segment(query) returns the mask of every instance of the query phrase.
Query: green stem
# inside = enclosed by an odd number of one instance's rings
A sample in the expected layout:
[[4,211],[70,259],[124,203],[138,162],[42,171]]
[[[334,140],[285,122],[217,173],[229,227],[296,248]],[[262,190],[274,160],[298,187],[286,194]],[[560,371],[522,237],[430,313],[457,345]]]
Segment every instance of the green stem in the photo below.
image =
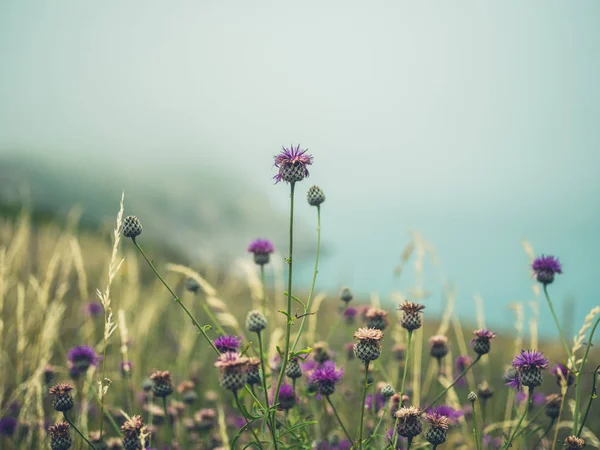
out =
[[279,374],[274,397],[275,406],[278,402],[280,386],[281,386],[289,357],[291,330],[291,314],[292,292],[293,254],[293,232],[294,210],[294,200],[295,182],[290,182],[290,213],[289,236],[289,244],[288,271],[287,305],[286,327],[285,350],[282,356],[283,357],[282,366]]
[[471,402],[472,406],[473,422],[474,422],[473,427],[474,425],[473,432],[476,443],[476,446],[477,450],[481,450],[480,442],[477,425],[477,413],[475,407],[475,402]]
[[294,341],[291,351],[294,352],[298,344],[299,340],[304,328],[312,302],[315,285],[318,272],[318,267],[320,251],[321,233],[321,224],[320,205],[317,205],[317,220],[318,224],[317,229],[317,246],[315,263],[312,282],[307,302],[305,311],[300,324],[299,330]]
[[261,280],[262,292],[262,312],[265,317],[266,317],[267,313],[267,299],[266,292],[265,275],[264,264],[261,264],[260,267]]
[[354,442],[351,437],[349,433],[341,420],[335,407],[331,401],[329,396],[324,396],[331,407],[337,420],[345,434],[348,439],[351,443]]
[[90,443],[88,439],[84,436],[74,424],[68,417],[66,411],[62,413],[65,419],[71,426],[80,436],[89,446],[91,448],[94,450],[96,450],[96,449],[93,444]]
[[200,301],[201,304],[203,309],[217,330],[221,335],[225,335],[227,334],[223,328],[219,323],[216,318],[212,312],[205,299]]
[[588,414],[590,410],[593,399],[597,397],[597,391],[596,384],[597,376],[600,372],[600,366],[595,368],[593,375],[593,382],[592,391],[590,395],[586,410],[584,415],[578,432],[577,437],[580,437],[583,430],[584,425],[587,419]]
[[[596,321],[591,331],[583,358],[580,365],[576,378],[576,392],[574,421],[573,432],[574,435],[579,425],[579,406],[580,400],[581,378],[583,374],[583,368],[587,359],[589,351],[591,347],[594,334],[597,327],[600,322],[600,316]],[[581,430],[578,432],[581,433]]]
[[172,434],[171,423],[167,406],[167,398],[163,396],[163,408],[165,416],[167,432],[167,440],[169,447],[172,445]]
[[257,435],[255,430],[254,429],[249,423],[248,419],[246,416],[244,408],[242,408],[237,392],[238,391],[233,391],[233,394],[235,399],[236,405],[238,409],[244,418],[246,422],[247,426],[247,429],[250,429],[258,446],[258,448],[262,450],[263,448]]
[[99,415],[100,421],[100,436],[104,435],[103,434],[104,412],[104,396],[105,398],[104,390],[104,386],[106,363],[106,349],[107,345],[106,328],[108,318],[107,317],[107,311],[104,307],[104,321],[103,344],[102,371],[101,386],[101,392],[102,396],[100,400],[101,405],[100,417]]
[[534,449],[538,447],[539,444],[542,440],[550,431],[556,420],[552,419],[549,424],[544,433],[539,438],[536,442],[532,448]]
[[[359,441],[360,449],[363,450],[363,427],[364,419],[365,403],[366,395],[369,384],[368,382],[369,368],[370,361],[365,361],[365,375],[363,389],[363,393],[361,402],[360,406],[361,410],[360,422],[359,435]],[[375,403],[375,399],[373,396],[373,406]]]
[[533,394],[533,388],[529,386],[528,391],[528,399],[527,404],[524,405],[524,410],[518,423],[517,424],[515,429],[503,448],[508,449],[511,447],[511,443],[515,438],[520,427],[527,414],[530,407],[531,407]]
[[464,369],[462,373],[446,388],[423,410],[426,410],[430,408],[450,389],[458,382],[458,380],[464,376],[481,358],[481,355],[478,355],[476,359],[468,366]]
[[[406,377],[408,371],[408,367],[410,359],[410,354],[412,339],[413,330],[409,330],[408,333],[406,356],[404,363],[404,369],[402,378],[402,382],[400,392],[400,406],[402,406],[402,398],[404,394],[405,385]],[[398,419],[396,418],[394,425],[393,436],[392,434],[393,449],[397,448],[397,444],[398,436],[397,431]],[[409,448],[412,441],[413,440],[409,439]]]
[[265,412],[266,421],[267,425],[270,430],[273,443],[275,448],[277,448],[277,440],[275,432],[275,426],[274,415],[272,418],[270,413],[267,414],[269,406],[268,393],[266,381],[266,366],[264,360],[264,352],[263,347],[262,336],[260,331],[257,332],[259,347],[260,359],[262,375],[261,379],[264,392],[265,400],[265,404],[267,409]]
[[[539,410],[533,415],[529,421],[530,424],[534,422],[541,414],[545,412],[545,409],[543,408],[539,408]],[[515,439],[517,438],[527,430],[527,426],[522,429],[516,434]]]
[[389,404],[389,400],[386,400],[386,405],[385,405],[381,415],[380,416],[377,424],[373,431],[373,432],[369,438],[365,441],[364,445],[367,449],[370,443],[377,434],[378,430],[380,427],[383,421],[383,419],[386,415],[387,411],[387,405]]
[[[150,392],[149,397],[148,419],[148,426],[152,427],[153,423],[153,403],[154,397],[153,392]],[[153,433],[149,433],[149,447],[151,446]]]
[[407,450],[409,450],[412,445],[413,439],[412,435],[411,437],[408,437]]
[[[108,420],[119,437],[123,437],[119,427],[116,423],[114,419],[108,410],[105,410],[104,413],[105,416]],[[90,391],[94,396],[94,397],[100,404],[100,399],[98,393],[95,389],[90,389]]]
[[175,301],[181,306],[192,322],[200,332],[209,344],[214,351],[218,354],[220,353],[206,333],[204,329],[197,321],[186,307],[181,300],[175,293],[162,277],[157,270],[154,265],[149,259],[144,252],[137,242],[135,238],[132,238],[133,243],[140,252],[158,278],[170,293]]
[[335,324],[331,327],[330,328],[328,333],[325,339],[325,342],[330,342],[332,337],[337,329],[338,329],[344,317],[345,310],[347,309],[348,305],[349,304],[345,303],[344,308],[341,312],[338,319]]
[[544,284],[543,287],[544,293],[552,314],[556,325],[558,329],[560,336],[566,350],[568,358],[573,363],[572,367],[574,368],[574,361],[572,361],[572,356],[571,351],[568,345],[561,327],[557,316],[547,290],[547,284]]

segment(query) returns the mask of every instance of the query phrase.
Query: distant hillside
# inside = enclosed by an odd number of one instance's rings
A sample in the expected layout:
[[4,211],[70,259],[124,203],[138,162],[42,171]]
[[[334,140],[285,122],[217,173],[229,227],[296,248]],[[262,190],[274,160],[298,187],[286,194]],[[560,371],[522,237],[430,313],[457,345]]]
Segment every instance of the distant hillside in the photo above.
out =
[[[87,159],[62,159],[19,153],[20,154],[0,157],[0,201],[4,215],[14,213],[25,203],[39,217],[63,217],[74,205],[83,208],[82,226],[98,226],[113,221],[118,208],[121,191],[125,190],[125,213],[139,216],[144,226],[144,237],[154,240],[184,254],[192,260],[199,259],[216,263],[225,263],[233,257],[243,255],[250,240],[256,237],[272,238],[278,248],[287,249],[287,214],[273,209],[259,189],[238,179],[234,181],[214,167],[145,167],[140,164],[133,168],[117,166],[111,168],[106,162]],[[314,236],[311,228],[298,223],[296,235],[298,240],[299,258],[303,248],[311,249]]]

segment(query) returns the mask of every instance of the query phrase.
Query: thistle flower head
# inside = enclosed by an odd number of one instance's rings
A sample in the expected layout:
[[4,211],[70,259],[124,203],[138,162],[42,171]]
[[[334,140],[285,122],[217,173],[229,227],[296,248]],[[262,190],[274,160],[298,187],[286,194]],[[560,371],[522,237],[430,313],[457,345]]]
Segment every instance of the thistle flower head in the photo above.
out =
[[157,383],[172,383],[171,375],[169,371],[156,371],[151,374],[149,378],[156,384]]
[[467,397],[470,402],[473,403],[477,400],[478,396],[477,395],[474,391],[470,391]]
[[517,390],[520,391],[522,387],[518,374],[518,371],[513,367],[512,367],[506,371],[503,377],[505,382],[506,386]]
[[54,440],[65,437],[65,436],[69,436],[69,428],[70,426],[68,422],[60,422],[53,425],[48,428],[49,432],[52,440]]
[[273,244],[268,239],[262,239],[258,238],[251,242],[248,247],[248,252],[255,254],[269,254],[274,252],[275,248]]
[[457,423],[457,421],[465,414],[460,410],[456,410],[450,406],[446,405],[441,405],[436,407],[428,409],[426,412],[429,414],[434,414],[440,416],[444,416],[448,418],[451,424]]
[[440,346],[447,345],[448,343],[448,339],[446,336],[442,335],[436,335],[431,337],[430,337],[428,343],[429,341],[430,346]]
[[340,295],[340,300],[347,304],[348,303],[353,299],[353,296],[349,288],[348,287],[344,287],[341,292]]
[[124,376],[131,373],[132,369],[133,369],[133,365],[131,361],[121,361],[120,366],[121,372]]
[[0,436],[4,435],[5,436],[11,436],[15,433],[18,423],[18,419],[11,417],[2,417],[0,420]]
[[76,346],[69,350],[67,357],[71,365],[78,373],[82,373],[86,371],[91,366],[97,366],[98,362],[100,361],[100,357],[96,354],[93,348],[89,346]]
[[567,447],[567,450],[577,450],[581,449],[585,447],[585,440],[576,436],[573,435],[568,437],[565,440],[565,447]]
[[356,308],[352,307],[348,307],[344,309],[343,315],[346,319],[347,320],[352,320],[357,316],[358,312],[358,311]]
[[241,342],[241,337],[231,336],[230,334],[225,336],[221,336],[214,340],[213,342],[215,346],[219,351],[220,353],[231,352],[235,352],[239,350]]
[[195,389],[195,385],[194,382],[188,380],[186,381],[182,381],[177,387],[177,392],[181,394],[189,391],[193,391]]
[[61,383],[51,387],[49,390],[49,394],[54,395],[64,395],[68,394],[72,391],[73,387],[73,386],[67,383]]
[[512,366],[519,371],[535,368],[542,369],[547,369],[549,364],[548,359],[543,356],[543,353],[535,350],[521,350],[520,354],[513,359]]
[[446,430],[449,428],[450,422],[449,418],[436,412],[432,413],[428,413],[424,415],[424,420],[429,423],[432,427],[439,428]]
[[248,362],[248,358],[236,352],[225,352],[220,355],[215,363],[214,366],[223,370],[227,370],[246,367]]
[[405,422],[411,419],[418,418],[423,414],[419,408],[412,406],[408,407],[402,407],[395,413],[395,417],[397,418],[400,423]]
[[323,395],[329,395],[335,391],[335,385],[339,382],[342,377],[344,372],[342,368],[336,369],[336,364],[332,361],[327,361],[315,368],[309,376],[309,383],[318,385],[319,393]]
[[273,177],[278,184],[282,180],[286,182],[297,182],[309,176],[309,172],[307,166],[312,164],[313,158],[310,154],[309,156],[306,149],[301,149],[298,144],[295,148],[292,144],[289,148],[283,147],[282,151],[274,157],[274,166],[279,169],[278,173]]
[[120,428],[123,433],[126,437],[138,437],[142,434],[147,434],[147,428],[144,424],[142,418],[138,415],[134,415],[131,419],[127,420]]
[[455,362],[456,368],[461,372],[469,366],[473,361],[471,357],[467,355],[461,356],[463,355],[459,356],[458,356]]
[[384,333],[380,330],[372,328],[360,328],[353,334],[354,338],[360,341],[364,340],[369,341],[379,342],[383,339]]
[[323,190],[319,187],[314,185],[309,188],[307,195],[307,199],[308,203],[312,206],[318,206],[325,201],[325,196]]
[[480,329],[473,332],[475,336],[472,341],[473,342],[478,339],[490,341],[492,339],[496,337],[496,334],[488,330],[484,329]]
[[122,225],[122,229],[123,235],[127,238],[131,238],[133,239],[142,233],[142,225],[139,219],[135,216],[127,216],[123,221]]
[[388,313],[384,310],[376,308],[369,308],[364,316],[368,319],[377,318],[382,318],[386,317]]
[[[279,391],[279,395],[277,409],[280,410],[288,410],[292,408],[296,403],[296,397],[292,386],[288,384],[283,383],[280,387]],[[274,391],[272,397],[275,398]]]
[[535,259],[532,264],[533,275],[536,277],[539,282],[545,285],[553,282],[555,274],[562,274],[562,268],[561,264],[559,260],[553,256],[547,256],[543,255]]
[[421,312],[425,307],[424,305],[416,303],[411,302],[406,300],[405,302],[399,305],[399,310],[403,311],[406,314],[413,314]]
[[92,302],[85,304],[83,308],[84,314],[88,317],[93,318],[98,317],[104,314],[104,308],[101,303],[97,302]]

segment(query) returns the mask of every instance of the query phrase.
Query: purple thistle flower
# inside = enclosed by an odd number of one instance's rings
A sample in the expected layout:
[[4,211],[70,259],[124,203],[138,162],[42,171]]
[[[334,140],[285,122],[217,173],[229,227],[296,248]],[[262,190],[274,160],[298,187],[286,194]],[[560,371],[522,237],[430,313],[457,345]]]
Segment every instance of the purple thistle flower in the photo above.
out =
[[231,336],[230,334],[225,336],[221,336],[214,340],[213,342],[215,346],[219,351],[220,353],[233,352],[237,352],[240,348],[241,341],[241,337]]
[[513,360],[512,365],[515,369],[520,370],[531,369],[529,368],[547,369],[549,364],[548,359],[544,357],[542,352],[539,352],[535,350],[521,350],[520,354],[516,356]]
[[511,368],[505,373],[504,378],[505,384],[506,386],[517,390],[517,391],[521,391],[522,387],[522,386],[519,379],[518,372],[513,368]]
[[335,386],[340,380],[343,375],[343,368],[336,370],[335,362],[327,360],[320,367],[315,368],[309,378],[309,382],[317,384],[319,388],[319,393],[326,396],[331,395],[335,390]]
[[77,373],[85,373],[90,366],[96,366],[101,358],[97,355],[93,348],[89,346],[77,346],[68,351],[68,358],[71,368],[75,369]]
[[357,316],[358,312],[357,308],[352,307],[348,307],[344,309],[343,316],[347,319],[353,319]]
[[[545,404],[546,402],[546,398],[545,394],[538,392],[534,392],[532,396],[532,405],[535,406],[540,406]],[[520,404],[528,399],[528,395],[523,391],[519,391],[515,396],[515,400]]]
[[15,433],[17,426],[18,422],[16,418],[10,417],[4,417],[0,419],[0,436],[4,435],[5,436],[11,436]]
[[532,266],[533,274],[539,282],[545,285],[552,283],[554,280],[555,274],[562,274],[562,267],[560,262],[557,257],[551,256],[547,256],[543,255],[537,258],[533,261]]
[[[292,386],[284,383],[280,386],[278,402],[277,409],[283,411],[288,410],[294,407],[297,402],[297,400],[293,390]],[[274,393],[273,391],[272,399],[274,399]]]
[[[470,356],[464,355],[466,356],[458,356],[455,362],[455,367],[456,365],[457,372],[456,376],[463,372],[473,361]],[[465,376],[461,376],[456,383],[457,387],[461,387],[466,385],[466,380]]]
[[569,386],[573,385],[575,380],[575,376],[573,372],[567,368],[564,364],[558,362],[551,370],[551,374],[555,376],[559,385],[564,382]]
[[120,365],[120,369],[123,376],[125,376],[128,374],[130,374],[133,368],[133,364],[129,361],[121,361]]
[[456,410],[450,406],[446,405],[441,405],[436,407],[428,409],[426,412],[429,414],[448,417],[449,420],[454,424],[463,416],[463,412],[460,410]]
[[258,265],[263,266],[269,262],[270,258],[270,254],[275,251],[275,247],[269,240],[265,239],[255,239],[248,247],[248,252],[253,253],[254,257],[254,262]]
[[378,393],[374,396],[373,394],[368,394],[365,399],[365,405],[363,406],[369,410],[373,410],[373,406],[376,412],[381,410],[385,405],[386,400],[385,399],[380,393]]
[[87,317],[93,318],[98,317],[104,314],[104,308],[101,303],[96,302],[92,302],[85,305],[84,305],[83,309],[84,313]]
[[274,166],[279,169],[278,173],[273,177],[278,184],[281,180],[288,182],[297,182],[309,176],[309,172],[306,166],[311,165],[313,158],[311,155],[306,154],[306,150],[301,149],[299,145],[295,147],[293,145],[288,148],[283,147],[283,149],[279,154],[274,157]]

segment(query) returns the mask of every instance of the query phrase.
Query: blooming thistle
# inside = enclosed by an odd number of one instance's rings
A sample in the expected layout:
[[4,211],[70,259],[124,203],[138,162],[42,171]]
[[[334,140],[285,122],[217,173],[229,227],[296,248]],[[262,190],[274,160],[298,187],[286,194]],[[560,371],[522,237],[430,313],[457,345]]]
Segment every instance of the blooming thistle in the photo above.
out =
[[409,331],[413,331],[420,328],[422,325],[422,318],[420,314],[425,307],[424,305],[419,304],[407,301],[406,301],[399,306],[399,310],[403,311],[403,317],[401,323],[402,327]]
[[352,324],[355,322],[358,311],[356,308],[352,307],[346,307],[344,310],[343,314],[346,324]]
[[382,410],[386,402],[386,398],[380,393],[374,394],[368,394],[365,399],[364,407],[368,410],[373,410],[373,408],[375,412]]
[[252,386],[261,383],[260,371],[260,367],[261,363],[259,358],[253,357],[248,359],[247,366],[247,383]]
[[68,355],[68,359],[70,364],[75,370],[78,374],[85,373],[90,366],[97,366],[100,358],[95,352],[93,348],[89,346],[76,346],[69,350]]
[[428,409],[427,412],[429,414],[433,414],[441,416],[444,416],[448,418],[450,424],[456,424],[460,418],[465,414],[460,410],[456,410],[450,406],[446,405],[441,405],[436,407]]
[[48,430],[50,434],[51,442],[51,446],[52,450],[68,450],[72,445],[72,441],[71,437],[69,433],[69,426],[70,426],[68,422],[61,422],[56,424],[49,427]]
[[309,382],[318,385],[318,390],[321,395],[328,396],[335,392],[335,385],[339,382],[343,375],[343,369],[336,370],[335,362],[330,361],[326,361],[321,365],[313,370],[309,378]]
[[513,359],[512,366],[516,369],[519,384],[533,388],[540,385],[543,380],[543,375],[542,371],[548,368],[549,363],[548,359],[543,356],[543,353],[533,350],[521,350],[521,353]]
[[430,426],[425,435],[425,439],[430,443],[436,446],[445,442],[447,436],[447,432],[450,423],[449,418],[445,416],[438,413],[432,413],[430,414],[425,414],[424,419]]
[[259,333],[267,327],[268,323],[266,318],[261,312],[257,310],[253,310],[248,313],[246,320],[246,327],[249,332],[254,332]]
[[98,302],[91,302],[85,305],[84,304],[83,311],[84,313],[87,317],[92,318],[98,317],[104,315],[104,307]]
[[513,367],[509,367],[504,373],[503,378],[505,385],[516,390],[520,391],[522,386],[519,379],[517,370]]
[[284,181],[290,183],[298,182],[309,176],[309,172],[307,166],[312,164],[313,156],[306,154],[306,150],[301,149],[299,145],[295,147],[293,145],[288,148],[283,147],[282,151],[274,157],[274,166],[278,168],[278,172],[274,177],[276,184],[283,180]]
[[537,281],[545,285],[552,283],[554,280],[555,274],[562,274],[562,268],[561,264],[559,260],[553,256],[547,256],[543,255],[535,259],[532,264],[533,275],[536,277]]
[[145,448],[149,445],[149,441],[150,433],[147,426],[143,422],[141,416],[135,415],[125,422],[120,429],[123,434],[123,438],[122,442],[125,450],[141,450]]
[[215,367],[220,368],[220,382],[222,387],[235,392],[243,387],[247,382],[248,358],[235,352],[227,352],[220,355],[215,363]]
[[545,415],[553,420],[555,420],[559,417],[562,400],[562,397],[558,394],[551,394],[545,397]]
[[354,338],[359,341],[354,347],[355,356],[365,364],[378,358],[379,358],[381,351],[381,341],[383,338],[383,333],[381,330],[373,328],[359,328],[354,334]]
[[[280,386],[278,400],[277,409],[281,411],[286,411],[292,408],[296,405],[297,401],[293,388],[291,385],[284,383]],[[273,400],[275,396],[273,391]]]
[[325,196],[323,190],[319,187],[314,185],[309,188],[307,195],[307,200],[310,206],[318,206],[325,201]]
[[429,338],[430,350],[430,355],[438,360],[438,364],[441,360],[447,354],[449,350],[448,345],[448,337],[441,335],[436,335]]
[[382,331],[388,326],[387,312],[383,310],[376,308],[369,308],[366,313],[365,316],[367,320],[367,328],[374,328]]
[[490,352],[490,341],[497,336],[496,334],[488,330],[484,329],[480,329],[473,332],[476,337],[472,339],[471,344],[474,351],[479,355],[484,355]]
[[153,382],[153,388],[152,386],[153,394],[157,397],[166,397],[173,392],[173,387],[172,382],[171,375],[169,371],[156,371],[150,375],[150,378]]
[[348,287],[344,287],[341,292],[340,296],[340,300],[346,304],[347,305],[353,298],[353,296],[349,288]]
[[213,342],[215,346],[219,351],[220,353],[231,352],[236,352],[240,349],[241,341],[241,337],[227,335],[225,336],[221,336],[214,340]]
[[572,435],[565,439],[565,447],[567,447],[567,450],[578,450],[584,448],[585,444],[585,440],[576,436]]
[[0,420],[0,436],[13,436],[17,428],[18,422],[16,418],[10,417],[2,417]]
[[269,240],[265,239],[257,239],[252,241],[248,247],[248,252],[252,253],[254,257],[254,262],[258,265],[262,266],[268,263],[270,259],[270,254],[275,251],[275,247]]
[[402,407],[395,413],[395,417],[397,420],[396,428],[399,435],[410,439],[420,434],[423,427],[420,419],[421,413],[420,409],[411,406],[409,407]]
[[64,412],[72,409],[74,405],[74,401],[71,393],[73,386],[67,383],[61,383],[51,387],[49,390],[49,394],[53,396],[53,406],[56,411]]
[[142,226],[140,220],[135,216],[128,216],[123,220],[122,229],[123,235],[127,238],[132,238],[134,241],[136,237],[142,233]]
[[572,386],[575,381],[575,377],[574,373],[563,364],[562,363],[558,363],[551,369],[550,373],[556,377],[558,385],[561,386],[565,384],[568,386]]

